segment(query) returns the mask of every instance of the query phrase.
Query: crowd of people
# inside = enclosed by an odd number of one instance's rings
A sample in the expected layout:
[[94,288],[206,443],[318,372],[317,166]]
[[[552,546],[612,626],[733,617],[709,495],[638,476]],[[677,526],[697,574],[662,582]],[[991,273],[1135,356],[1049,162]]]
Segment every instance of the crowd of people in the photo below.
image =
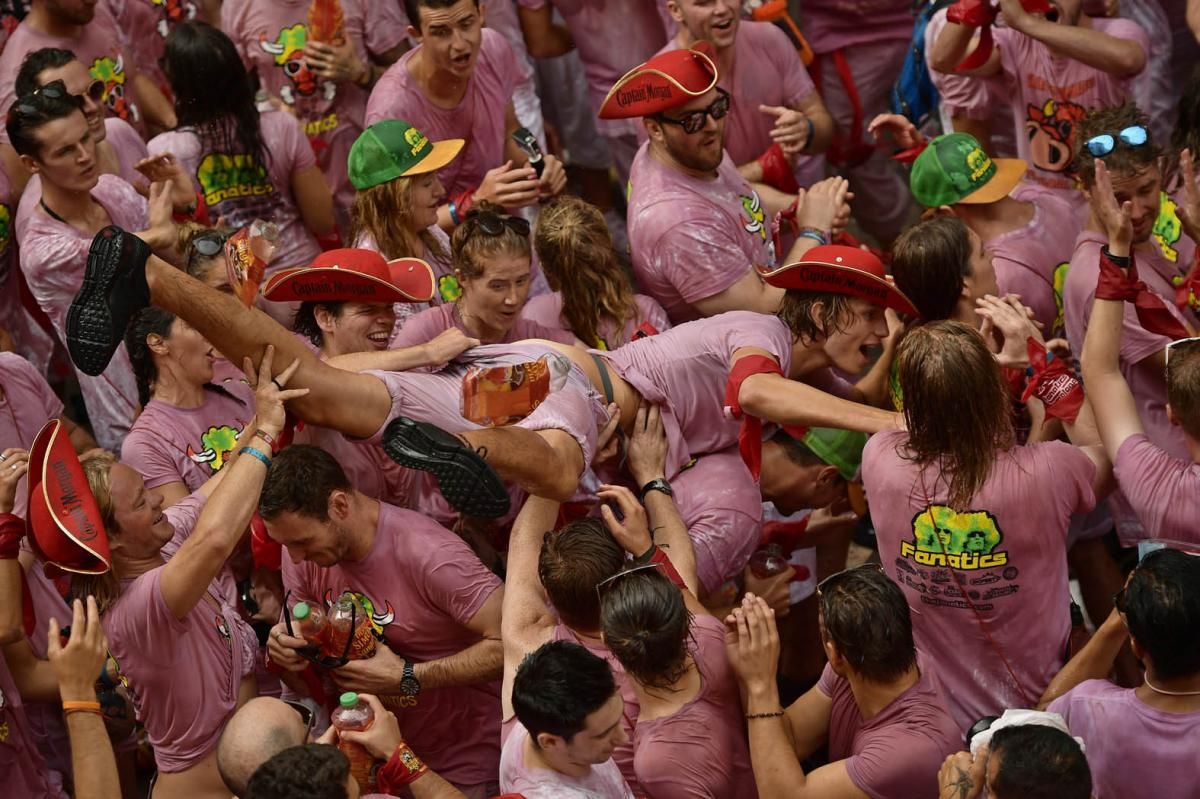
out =
[[17,799],[352,799],[356,797],[580,799],[1110,799],[1195,797],[1200,765],[1200,243],[1200,0],[9,0],[0,14],[0,640],[0,794]]

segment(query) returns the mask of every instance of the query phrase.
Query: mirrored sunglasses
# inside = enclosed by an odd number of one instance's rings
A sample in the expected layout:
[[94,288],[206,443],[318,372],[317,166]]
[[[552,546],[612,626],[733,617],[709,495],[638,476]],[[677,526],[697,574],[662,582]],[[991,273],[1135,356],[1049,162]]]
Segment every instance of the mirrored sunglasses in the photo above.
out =
[[1142,147],[1148,142],[1148,132],[1146,128],[1140,125],[1135,125],[1124,128],[1115,137],[1111,134],[1101,134],[1088,139],[1085,145],[1091,155],[1098,158],[1106,156],[1115,150],[1118,140],[1131,147]]

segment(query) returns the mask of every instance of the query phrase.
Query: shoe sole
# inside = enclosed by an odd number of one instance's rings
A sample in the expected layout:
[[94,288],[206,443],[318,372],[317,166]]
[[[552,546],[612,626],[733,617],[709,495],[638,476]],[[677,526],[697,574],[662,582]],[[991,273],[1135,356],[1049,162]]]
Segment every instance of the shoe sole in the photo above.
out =
[[[123,249],[120,237],[111,235],[93,240],[92,250],[95,256],[90,252],[82,285],[68,311],[66,322],[67,348],[73,362],[84,373],[93,376],[102,374],[120,343],[119,337],[114,340],[114,325],[111,310],[108,304],[108,294],[121,262]],[[102,242],[105,250],[97,253],[97,242]]]
[[510,510],[511,501],[503,483],[482,457],[453,436],[431,424],[416,421],[405,417],[398,417],[387,426],[383,439],[383,449],[391,459],[405,467],[428,472],[433,475],[442,494],[450,505],[466,516],[489,519],[502,517]]

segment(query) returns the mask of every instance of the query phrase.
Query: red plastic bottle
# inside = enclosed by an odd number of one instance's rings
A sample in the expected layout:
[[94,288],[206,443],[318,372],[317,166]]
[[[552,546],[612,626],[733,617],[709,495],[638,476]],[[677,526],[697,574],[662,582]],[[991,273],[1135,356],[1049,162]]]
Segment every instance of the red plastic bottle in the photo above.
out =
[[[343,654],[348,636],[353,635],[353,639],[348,656],[350,660],[369,659],[374,655],[376,644],[370,616],[356,598],[351,593],[342,593],[331,612],[329,618],[331,629],[329,652],[330,656],[339,657]],[[355,627],[351,631],[352,618]]]
[[[374,714],[371,706],[354,692],[347,692],[340,695],[339,706],[331,713],[331,723],[339,732],[350,731],[364,731],[370,728],[374,721]],[[350,772],[358,784],[363,794],[372,792],[374,786],[373,767],[375,761],[372,755],[360,744],[339,739],[338,747],[346,756],[350,763]]]

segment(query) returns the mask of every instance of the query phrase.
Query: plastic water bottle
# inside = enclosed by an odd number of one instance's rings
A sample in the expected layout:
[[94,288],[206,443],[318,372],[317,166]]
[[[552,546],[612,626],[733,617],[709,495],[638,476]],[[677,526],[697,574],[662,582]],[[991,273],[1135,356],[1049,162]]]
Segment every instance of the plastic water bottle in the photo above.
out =
[[324,652],[328,647],[330,629],[329,620],[321,609],[304,602],[299,602],[293,607],[292,614],[297,634],[311,645],[319,648]]
[[754,574],[761,579],[777,575],[787,570],[789,565],[788,560],[784,555],[781,547],[777,544],[770,544],[756,551],[751,557],[749,565]]
[[374,655],[376,644],[370,616],[355,597],[348,592],[341,595],[330,614],[329,620],[331,628],[329,655],[339,658],[345,650],[347,638],[352,635],[353,639],[347,657],[352,660],[368,659]]
[[[352,731],[364,731],[370,728],[374,721],[374,714],[371,706],[354,692],[347,692],[340,695],[339,706],[331,713],[331,723],[339,732]],[[373,756],[360,744],[339,739],[338,747],[350,762],[350,772],[358,784],[363,794],[370,793],[374,786],[373,767],[375,762]]]

